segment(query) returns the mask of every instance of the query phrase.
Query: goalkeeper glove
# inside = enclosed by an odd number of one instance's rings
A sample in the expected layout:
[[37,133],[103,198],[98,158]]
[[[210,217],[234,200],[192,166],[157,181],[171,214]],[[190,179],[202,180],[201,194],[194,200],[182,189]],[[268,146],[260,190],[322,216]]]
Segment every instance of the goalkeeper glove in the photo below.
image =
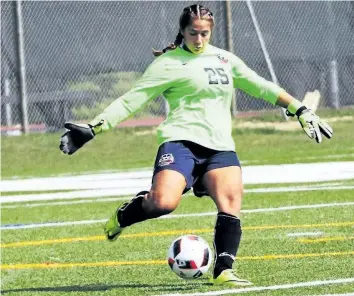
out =
[[315,139],[318,143],[322,143],[322,137],[321,133],[329,139],[332,137],[333,131],[331,127],[324,121],[319,118],[312,110],[305,107],[299,101],[295,100],[290,103],[287,109],[286,114],[292,117],[296,115],[304,131],[311,139]]
[[94,137],[100,129],[101,125],[103,124],[103,120],[93,127],[91,124],[78,124],[67,122],[64,125],[64,127],[69,130],[61,136],[59,148],[64,154],[68,154],[70,155],[74,153],[79,149],[86,143],[94,138]]

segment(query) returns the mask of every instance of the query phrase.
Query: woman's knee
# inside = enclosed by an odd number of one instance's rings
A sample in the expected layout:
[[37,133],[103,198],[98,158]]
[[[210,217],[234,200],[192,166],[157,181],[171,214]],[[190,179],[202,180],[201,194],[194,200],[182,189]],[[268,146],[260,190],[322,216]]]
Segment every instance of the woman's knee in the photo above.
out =
[[143,207],[147,214],[156,217],[168,214],[174,211],[177,207],[179,203],[180,197],[178,196],[173,196],[173,194],[168,194],[161,192],[153,190],[151,190],[147,196],[145,196],[143,203]]
[[238,207],[240,206],[242,202],[242,198],[243,196],[242,192],[234,192],[236,193],[231,193],[224,196],[225,203],[227,203],[230,207],[235,208],[233,207]]
[[243,190],[242,188],[238,189],[238,190],[226,193],[221,195],[217,197],[217,201],[218,209],[219,211],[234,215],[239,215],[241,208],[243,194]]

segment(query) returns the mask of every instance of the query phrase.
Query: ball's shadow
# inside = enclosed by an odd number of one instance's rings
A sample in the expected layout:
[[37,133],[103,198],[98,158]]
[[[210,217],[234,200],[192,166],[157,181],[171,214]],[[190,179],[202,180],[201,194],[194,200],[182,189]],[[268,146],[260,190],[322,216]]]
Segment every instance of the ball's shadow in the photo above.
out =
[[[196,279],[192,281],[158,284],[146,284],[142,283],[132,284],[127,283],[112,285],[99,284],[85,285],[79,285],[47,287],[37,287],[14,289],[1,290],[2,294],[11,293],[36,292],[83,292],[106,291],[120,289],[147,289],[151,292],[149,294],[154,291],[179,291],[195,289],[199,287],[205,286],[210,284],[207,279]],[[142,293],[145,291],[141,291]]]

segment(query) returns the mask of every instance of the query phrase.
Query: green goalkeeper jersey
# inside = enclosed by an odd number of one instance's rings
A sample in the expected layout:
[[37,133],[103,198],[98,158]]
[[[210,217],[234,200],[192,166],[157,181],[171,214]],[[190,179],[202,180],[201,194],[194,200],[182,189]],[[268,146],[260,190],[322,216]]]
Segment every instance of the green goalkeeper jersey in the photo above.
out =
[[187,140],[215,150],[235,150],[235,145],[231,134],[232,130],[232,125],[230,108],[232,103],[233,89],[238,88],[257,98],[262,98],[270,103],[275,104],[280,93],[284,90],[272,82],[266,80],[247,67],[242,60],[230,52],[208,45],[204,52],[200,54],[194,54],[180,47],[169,51],[157,58],[147,69],[141,78],[137,80],[131,90],[116,100],[94,119],[91,124],[104,120],[103,131],[115,126],[137,111],[149,101],[162,94],[169,104],[169,112],[167,117],[160,125],[157,132],[159,145],[168,141]]

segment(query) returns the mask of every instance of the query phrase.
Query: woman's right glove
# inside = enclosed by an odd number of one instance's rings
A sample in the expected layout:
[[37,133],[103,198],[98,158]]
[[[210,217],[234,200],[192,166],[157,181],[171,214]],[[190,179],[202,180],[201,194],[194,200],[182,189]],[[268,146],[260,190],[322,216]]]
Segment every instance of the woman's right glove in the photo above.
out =
[[93,126],[89,124],[77,124],[69,122],[65,122],[64,126],[68,131],[63,134],[60,139],[60,143],[59,147],[62,152],[66,154],[70,155],[74,153],[79,149],[86,143],[94,138],[95,134],[95,130],[99,129],[103,122],[98,123],[97,125]]

